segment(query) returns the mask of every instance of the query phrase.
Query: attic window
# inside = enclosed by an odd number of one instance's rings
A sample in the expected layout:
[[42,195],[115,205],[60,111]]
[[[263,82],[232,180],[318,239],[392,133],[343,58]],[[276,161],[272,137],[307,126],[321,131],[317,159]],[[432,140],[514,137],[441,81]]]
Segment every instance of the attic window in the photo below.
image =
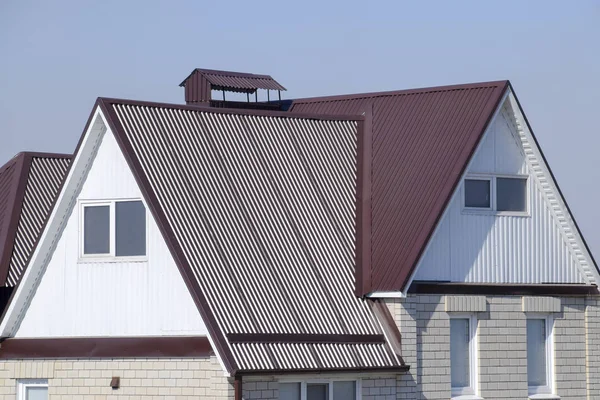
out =
[[477,175],[475,176],[468,176],[464,181],[464,197],[463,210],[467,212],[489,212],[506,215],[517,215],[526,216],[528,213],[527,184],[527,176],[516,175],[512,176]]
[[94,257],[106,258],[141,257],[146,256],[146,212],[143,203],[138,200],[126,200],[124,201],[89,202],[82,203],[82,237],[81,256],[85,258]]

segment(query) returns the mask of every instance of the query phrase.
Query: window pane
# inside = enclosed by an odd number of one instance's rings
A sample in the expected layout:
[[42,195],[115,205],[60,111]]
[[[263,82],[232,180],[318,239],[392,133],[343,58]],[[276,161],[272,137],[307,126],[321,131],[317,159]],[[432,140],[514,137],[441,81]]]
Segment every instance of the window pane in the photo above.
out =
[[481,180],[465,179],[465,207],[490,208],[490,180]]
[[469,319],[458,319],[452,318],[450,321],[451,347],[450,345],[451,368],[451,386],[455,388],[466,387],[470,387],[470,356],[469,343],[470,339],[469,326]]
[[526,202],[527,196],[526,192],[527,186],[527,179],[511,178],[497,178],[496,182],[497,204],[497,211],[527,211]]
[[47,400],[48,398],[48,388],[46,387],[27,387],[26,390],[26,400]]
[[110,236],[109,232],[110,228],[109,218],[110,214],[109,206],[84,206],[84,254],[107,254],[110,252],[109,248]]
[[344,381],[342,382],[333,382],[333,400],[356,400],[356,381]]
[[279,383],[279,400],[300,400],[300,383]]
[[115,239],[116,241],[116,256],[141,256],[146,254],[146,226],[145,207],[141,201],[132,201],[128,202],[117,202],[115,211],[116,225]]
[[529,386],[547,386],[546,375],[546,321],[543,319],[527,319],[527,364],[528,382]]
[[307,400],[328,400],[328,384],[307,384]]

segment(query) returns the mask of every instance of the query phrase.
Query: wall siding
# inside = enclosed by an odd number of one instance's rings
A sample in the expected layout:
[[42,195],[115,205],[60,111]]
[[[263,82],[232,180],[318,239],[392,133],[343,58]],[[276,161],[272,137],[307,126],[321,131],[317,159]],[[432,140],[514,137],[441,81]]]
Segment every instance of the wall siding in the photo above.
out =
[[[147,336],[170,335],[205,335],[207,331],[197,309],[151,214],[147,211],[148,258],[147,262],[78,262],[79,252],[79,206],[75,204],[34,297],[15,337],[107,336],[125,336],[138,335]],[[88,200],[130,198],[141,198],[141,193],[112,133],[108,130],[99,146],[95,159],[77,198]]]
[[[447,399],[451,397],[450,378],[450,359],[449,314],[445,311],[446,295],[410,295],[404,299],[388,300],[387,303],[402,333],[402,353],[411,368],[409,373],[398,377],[397,399]],[[487,399],[528,399],[526,332],[526,316],[522,309],[522,298],[518,296],[488,296],[486,312],[477,312],[479,379],[480,396]],[[589,361],[597,352],[598,341],[592,327],[598,314],[596,299],[562,297],[562,311],[553,314],[555,342],[555,375],[557,394],[563,399],[574,399],[594,398],[600,389],[596,379],[600,375],[598,362],[588,363],[586,377],[586,350]],[[595,307],[587,311],[588,321],[586,326],[586,301],[592,301]],[[588,340],[586,349],[586,334],[592,341]]]
[[[233,385],[224,375],[215,357],[193,359],[102,359],[7,361],[0,361],[0,399],[15,399],[18,379],[47,379],[49,386],[49,397],[53,399],[74,400],[113,399],[117,400],[146,399],[170,399],[177,400],[202,398],[220,400],[233,399]],[[111,377],[120,377],[120,389],[112,389],[110,386]]]
[[531,176],[528,162],[517,141],[519,136],[507,113],[500,113],[488,130],[470,165],[468,174],[517,174],[530,175],[528,182],[528,195],[530,203],[530,217],[465,213],[462,208],[464,186],[461,182],[423,257],[420,261],[414,279],[462,282],[525,283],[585,283],[584,278],[556,219],[537,180]]

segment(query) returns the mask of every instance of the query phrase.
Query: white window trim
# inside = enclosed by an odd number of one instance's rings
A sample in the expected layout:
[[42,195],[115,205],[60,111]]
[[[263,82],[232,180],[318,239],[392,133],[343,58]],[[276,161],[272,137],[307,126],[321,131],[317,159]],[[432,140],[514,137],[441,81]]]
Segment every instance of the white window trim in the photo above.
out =
[[302,380],[291,378],[283,378],[278,380],[278,382],[285,383],[300,383],[300,400],[307,400],[307,384],[328,384],[329,388],[328,392],[329,394],[329,400],[333,400],[333,382],[355,382],[356,386],[356,399],[347,399],[350,400],[362,400],[362,378],[347,378],[341,377],[339,378],[331,378],[321,379],[317,378]]
[[478,360],[478,347],[477,324],[477,316],[473,313],[459,313],[451,312],[449,315],[450,319],[469,319],[469,332],[470,338],[469,342],[470,384],[468,387],[451,387],[451,393],[452,399],[458,400],[475,399],[481,399],[478,395],[479,391]]
[[[463,214],[488,215],[511,216],[529,217],[531,208],[530,204],[531,200],[530,191],[531,180],[528,175],[518,174],[469,174],[464,177],[462,184],[462,199],[461,206]],[[526,180],[526,211],[497,211],[497,200],[496,196],[497,188],[497,178],[522,179]],[[466,193],[465,180],[490,180],[490,208],[469,207],[465,207]]]
[[48,380],[44,379],[19,379],[17,382],[17,400],[27,400],[26,396],[26,392],[27,388],[38,387],[43,387],[48,388]]
[[556,389],[554,375],[555,366],[554,337],[554,319],[551,314],[543,313],[526,313],[527,319],[540,319],[545,320],[546,334],[546,379],[547,385],[543,386],[528,386],[530,398],[555,398]]
[[[144,262],[148,261],[149,242],[148,233],[149,219],[148,208],[143,199],[137,198],[117,198],[113,199],[93,200],[78,200],[79,224],[78,240],[79,242],[79,263],[118,262]],[[146,212],[145,219],[145,227],[146,255],[142,256],[115,256],[116,245],[115,228],[116,230],[115,215],[117,202],[130,202],[133,201],[142,201]],[[84,208],[88,206],[109,206],[109,253],[105,254],[84,254]]]

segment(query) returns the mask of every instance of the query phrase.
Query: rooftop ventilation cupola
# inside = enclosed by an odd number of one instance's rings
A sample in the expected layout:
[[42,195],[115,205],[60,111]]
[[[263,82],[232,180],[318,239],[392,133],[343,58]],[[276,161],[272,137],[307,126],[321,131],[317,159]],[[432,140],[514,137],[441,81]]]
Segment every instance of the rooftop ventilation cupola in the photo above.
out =
[[[281,109],[281,91],[287,90],[270,76],[247,73],[195,68],[180,85],[185,88],[185,96],[186,104],[191,105],[208,105],[215,107],[265,109],[277,110]],[[247,101],[228,101],[226,98],[226,92],[245,93]],[[267,101],[258,101],[258,89],[267,90]],[[222,99],[213,99],[212,96],[213,91],[222,91]],[[271,90],[277,91],[277,99],[271,102]]]

